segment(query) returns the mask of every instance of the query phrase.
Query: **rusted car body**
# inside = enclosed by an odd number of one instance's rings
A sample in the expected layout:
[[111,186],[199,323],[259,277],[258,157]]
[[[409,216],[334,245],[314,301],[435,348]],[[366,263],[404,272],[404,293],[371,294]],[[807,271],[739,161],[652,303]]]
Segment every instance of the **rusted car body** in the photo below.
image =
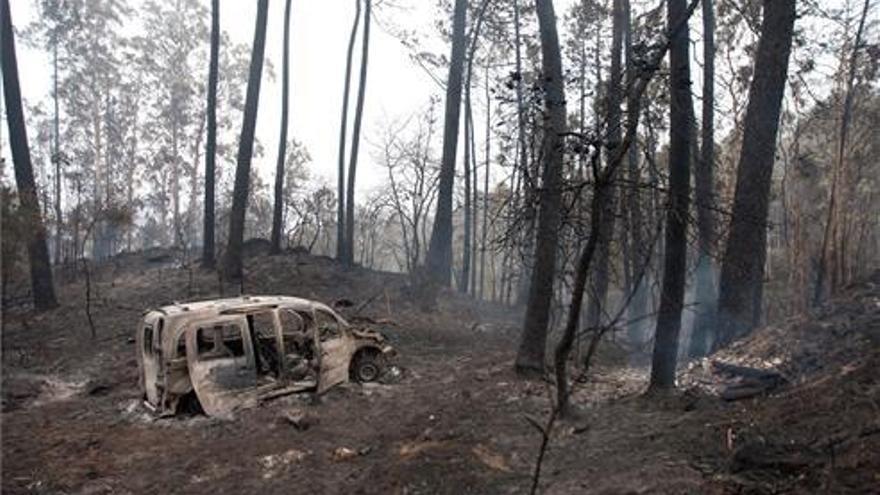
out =
[[137,329],[136,340],[140,384],[145,404],[158,415],[174,415],[182,403],[196,399],[206,414],[213,416],[229,416],[235,411],[275,397],[310,390],[320,393],[351,378],[360,381],[378,380],[388,356],[395,353],[378,332],[354,328],[328,306],[311,300],[284,296],[244,296],[240,297],[169,305],[145,313]]

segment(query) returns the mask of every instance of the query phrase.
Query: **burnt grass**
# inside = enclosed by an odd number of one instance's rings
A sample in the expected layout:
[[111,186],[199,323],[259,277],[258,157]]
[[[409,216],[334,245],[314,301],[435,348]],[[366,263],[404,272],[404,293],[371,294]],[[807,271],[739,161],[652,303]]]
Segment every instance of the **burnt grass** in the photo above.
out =
[[[392,383],[341,386],[320,397],[304,394],[274,400],[223,421],[196,414],[154,420],[140,403],[133,338],[136,324],[143,310],[171,302],[217,297],[219,282],[214,272],[179,266],[167,258],[129,255],[94,268],[96,338],[90,338],[82,281],[61,273],[61,307],[38,315],[21,306],[4,310],[2,341],[2,493],[300,493],[483,494],[528,492],[541,437],[525,416],[544,421],[550,411],[551,384],[519,379],[512,370],[520,311],[442,291],[434,308],[424,308],[403,275],[342,268],[330,259],[289,252],[280,256],[254,256],[247,261],[245,291],[251,294],[284,294],[342,303],[341,314],[383,332],[399,352],[400,378]],[[585,383],[577,384],[572,398],[580,413],[576,419],[556,423],[542,472],[539,493],[870,493],[880,485],[880,414],[877,372],[880,356],[880,275],[856,286],[817,313],[768,327],[715,357],[729,363],[777,370],[787,378],[784,387],[750,398],[726,403],[717,396],[728,380],[712,373],[707,360],[683,366],[680,391],[671,396],[645,396],[646,369],[629,366],[613,340],[602,345],[596,366]]]

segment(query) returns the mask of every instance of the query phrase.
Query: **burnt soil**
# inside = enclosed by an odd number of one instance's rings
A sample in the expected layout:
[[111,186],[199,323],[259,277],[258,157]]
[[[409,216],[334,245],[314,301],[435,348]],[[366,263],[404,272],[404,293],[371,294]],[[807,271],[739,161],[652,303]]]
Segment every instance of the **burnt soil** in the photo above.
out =
[[[98,267],[93,286],[96,337],[90,337],[82,279],[61,283],[61,307],[38,315],[21,307],[5,310],[2,339],[2,493],[304,493],[476,494],[528,493],[541,436],[525,417],[544,422],[550,411],[551,384],[521,379],[512,372],[520,311],[441,291],[436,308],[420,307],[405,276],[344,268],[325,258],[290,253],[280,256],[256,256],[247,261],[245,292],[253,294],[286,294],[348,304],[340,312],[383,332],[399,352],[400,377],[391,383],[343,385],[321,397],[305,394],[281,398],[223,421],[195,414],[155,420],[140,403],[133,341],[135,325],[144,309],[172,302],[217,297],[219,281],[213,272],[183,268],[170,261],[132,255]],[[577,384],[573,399],[580,412],[577,418],[555,424],[541,475],[540,493],[732,493],[876,493],[880,484],[880,272],[815,313],[756,331],[747,339],[711,358],[728,363],[775,370],[785,377],[784,385],[757,396],[727,403],[716,395],[733,380],[713,373],[710,359],[682,365],[679,392],[666,396],[646,396],[647,369],[629,365],[613,339],[600,347],[596,365],[586,382]]]

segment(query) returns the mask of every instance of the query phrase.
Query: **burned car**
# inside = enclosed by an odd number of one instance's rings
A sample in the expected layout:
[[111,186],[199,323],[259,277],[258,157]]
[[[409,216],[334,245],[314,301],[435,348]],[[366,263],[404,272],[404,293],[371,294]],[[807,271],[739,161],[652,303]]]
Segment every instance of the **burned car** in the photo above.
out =
[[228,417],[236,410],[284,395],[306,391],[321,393],[350,379],[361,382],[375,381],[379,379],[393,350],[378,331],[354,328],[329,307],[319,302],[288,296],[245,296],[241,297],[169,305],[145,313],[137,329],[136,342],[140,385],[145,405],[159,415],[173,415],[183,406],[197,403],[207,415]]

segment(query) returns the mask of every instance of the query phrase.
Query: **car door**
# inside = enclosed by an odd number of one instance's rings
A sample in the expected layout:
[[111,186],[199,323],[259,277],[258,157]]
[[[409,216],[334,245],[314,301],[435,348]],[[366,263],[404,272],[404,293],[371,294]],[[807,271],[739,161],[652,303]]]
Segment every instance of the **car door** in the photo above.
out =
[[232,315],[194,323],[186,328],[186,339],[187,365],[194,390],[205,412],[212,416],[228,416],[234,411],[256,401],[254,390],[257,384],[257,372],[252,344],[246,318],[242,315]]
[[319,308],[314,311],[316,325],[320,350],[320,372],[317,390],[319,394],[338,384],[348,381],[349,367],[350,358],[354,350],[354,341],[344,330],[344,326],[334,315],[327,311]]
[[139,334],[138,345],[138,352],[140,359],[142,388],[147,402],[154,407],[158,407],[160,400],[160,392],[159,388],[161,368],[161,330],[164,322],[162,318],[145,320],[142,324]]

